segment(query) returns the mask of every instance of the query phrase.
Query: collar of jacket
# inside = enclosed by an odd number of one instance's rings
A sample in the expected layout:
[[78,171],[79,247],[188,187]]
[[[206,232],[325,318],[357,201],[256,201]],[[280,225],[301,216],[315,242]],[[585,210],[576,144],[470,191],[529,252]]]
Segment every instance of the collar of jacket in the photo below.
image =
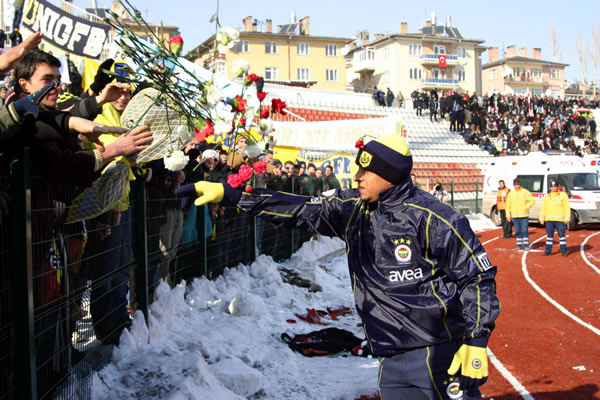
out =
[[402,202],[408,198],[415,189],[415,187],[412,182],[409,175],[405,180],[385,191],[380,193],[378,202],[374,203],[383,206],[387,206],[396,205]]

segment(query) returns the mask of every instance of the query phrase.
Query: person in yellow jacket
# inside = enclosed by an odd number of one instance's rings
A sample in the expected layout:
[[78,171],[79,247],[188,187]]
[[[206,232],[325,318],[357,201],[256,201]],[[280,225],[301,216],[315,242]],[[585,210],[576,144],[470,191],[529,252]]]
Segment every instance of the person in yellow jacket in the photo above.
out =
[[511,222],[507,221],[506,214],[506,204],[508,195],[510,191],[505,185],[504,180],[499,180],[499,187],[497,193],[497,201],[496,206],[501,218],[501,224],[503,228],[503,238],[512,238],[512,229]]
[[521,187],[520,179],[517,178],[513,180],[513,188],[515,189],[510,191],[507,198],[506,213],[507,221],[512,222],[515,228],[515,234],[517,245],[517,249],[526,251],[530,250],[528,233],[529,213],[529,209],[536,203],[531,193],[526,189]]
[[560,249],[563,256],[568,256],[565,233],[567,225],[570,221],[570,208],[569,199],[565,192],[560,189],[556,181],[551,181],[551,191],[544,196],[540,217],[540,223],[545,224],[547,236],[546,241],[546,246],[544,256],[550,255],[552,250],[554,230],[556,229],[559,237]]

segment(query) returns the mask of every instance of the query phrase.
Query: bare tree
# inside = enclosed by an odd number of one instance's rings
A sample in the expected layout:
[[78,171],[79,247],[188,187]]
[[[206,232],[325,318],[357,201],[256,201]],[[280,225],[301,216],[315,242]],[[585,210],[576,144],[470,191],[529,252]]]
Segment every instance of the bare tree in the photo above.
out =
[[600,58],[600,28],[592,29],[592,38],[591,57],[593,72],[593,94],[594,98],[596,97],[597,77],[597,71],[599,66]]
[[558,58],[560,54],[561,50],[558,40],[555,27],[552,23],[550,26],[551,34],[550,42],[552,51],[553,60],[554,62],[558,62]]
[[582,77],[582,85],[583,95],[585,96],[587,88],[587,82],[586,75],[588,66],[589,54],[589,47],[587,41],[583,40],[580,32],[578,35],[576,44],[579,62],[581,67]]

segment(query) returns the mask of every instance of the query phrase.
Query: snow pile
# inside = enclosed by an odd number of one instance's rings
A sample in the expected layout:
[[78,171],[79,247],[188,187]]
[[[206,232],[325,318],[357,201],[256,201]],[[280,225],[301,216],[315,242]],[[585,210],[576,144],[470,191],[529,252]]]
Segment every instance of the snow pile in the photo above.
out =
[[[283,267],[296,270],[322,287],[322,292],[310,293],[306,289],[284,283],[275,262],[269,257],[261,256],[251,265],[226,270],[223,275],[212,281],[202,278],[192,281],[186,288],[185,281],[171,290],[164,282],[157,289],[147,328],[142,314],[137,312],[131,330],[123,332],[120,346],[114,350],[111,363],[95,376],[92,391],[92,399],[168,398],[173,399],[211,399],[228,400],[258,397],[267,400],[351,399],[376,392],[378,365],[376,360],[343,354],[319,358],[308,358],[290,350],[280,337],[284,331],[292,335],[325,328],[299,320],[294,313],[304,314],[311,308],[320,309],[346,307],[353,308],[352,290],[344,252],[330,260],[318,261],[322,257],[344,247],[342,240],[321,237],[306,243]],[[356,313],[330,322],[330,326],[352,331],[357,337],[364,337]],[[287,323],[288,319],[297,320],[295,324]]]

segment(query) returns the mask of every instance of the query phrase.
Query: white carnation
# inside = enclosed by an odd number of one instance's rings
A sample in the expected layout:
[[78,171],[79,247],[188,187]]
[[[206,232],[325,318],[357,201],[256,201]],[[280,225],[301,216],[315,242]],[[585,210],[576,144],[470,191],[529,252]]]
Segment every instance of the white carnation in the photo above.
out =
[[231,27],[221,27],[217,32],[216,36],[217,42],[228,48],[232,48],[235,44],[235,42],[239,41],[240,33],[235,29]]
[[228,122],[224,120],[218,119],[214,126],[214,131],[215,135],[221,134],[226,134],[232,131],[233,127],[232,126],[231,121]]
[[214,107],[222,98],[223,97],[221,92],[218,88],[213,85],[209,85],[206,91],[206,104],[210,107]]
[[268,119],[261,119],[258,126],[261,133],[265,133],[270,134],[272,131],[272,120]]
[[180,138],[182,143],[187,143],[191,141],[194,137],[195,135],[196,134],[189,130],[189,128],[185,125],[180,125],[176,130],[175,132],[176,136]]
[[189,157],[182,152],[184,151],[174,151],[170,156],[164,157],[164,164],[166,169],[173,171],[179,171],[183,169],[188,163]]

